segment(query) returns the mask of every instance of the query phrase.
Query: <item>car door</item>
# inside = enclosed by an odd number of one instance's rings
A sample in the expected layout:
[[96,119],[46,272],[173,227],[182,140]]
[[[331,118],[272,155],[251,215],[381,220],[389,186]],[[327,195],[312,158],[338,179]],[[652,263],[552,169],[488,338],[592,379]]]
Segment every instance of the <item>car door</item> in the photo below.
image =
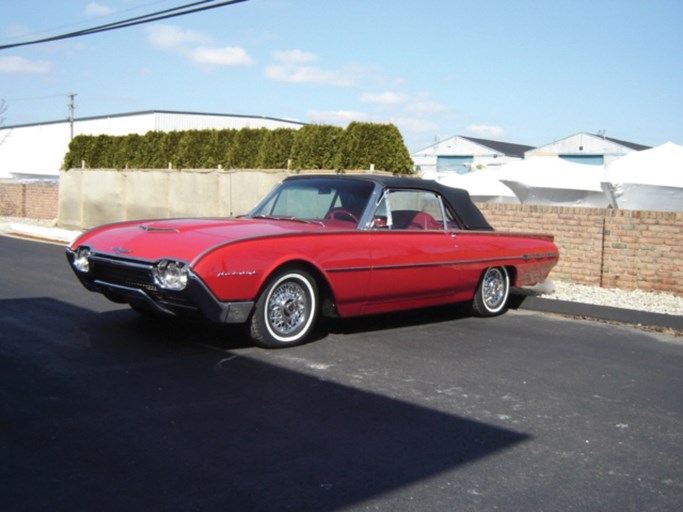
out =
[[365,313],[375,313],[438,304],[453,300],[465,289],[471,286],[470,279],[462,279],[458,263],[461,250],[458,239],[458,231],[452,228],[452,219],[439,195],[431,191],[398,189],[386,192],[377,207],[369,231],[372,267]]

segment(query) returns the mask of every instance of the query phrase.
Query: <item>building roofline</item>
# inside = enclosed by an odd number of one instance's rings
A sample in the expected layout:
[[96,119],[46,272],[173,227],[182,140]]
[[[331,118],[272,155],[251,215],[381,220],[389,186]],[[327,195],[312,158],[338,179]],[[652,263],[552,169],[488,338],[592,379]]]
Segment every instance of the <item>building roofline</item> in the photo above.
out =
[[647,146],[635,143],[612,138],[599,134],[595,134],[587,132],[579,132],[572,135],[555,140],[532,149],[537,150],[565,140],[576,136],[583,135],[600,139],[606,140],[633,150],[639,151],[647,149],[651,149],[651,146]]
[[523,158],[524,152],[535,148],[532,146],[491,140],[459,135],[455,135],[442,140],[441,140],[423,148],[413,153],[413,155],[418,155],[426,150],[451,139],[455,139],[459,138],[489,149],[493,150],[506,156],[510,156]]
[[[616,139],[610,137],[604,136],[605,139],[629,148],[635,150],[639,151],[649,149],[652,147],[622,140]],[[595,135],[596,137],[604,137],[600,135],[599,135]]]
[[[145,111],[139,111],[95,116],[79,117],[74,119],[75,124],[79,122],[100,120],[113,118],[130,117],[155,114],[188,115],[208,116],[226,118],[240,118],[255,119],[284,122],[304,126],[308,123],[267,116],[231,114],[229,114],[165,110],[147,110]],[[0,129],[9,129],[69,123],[69,118],[62,120],[57,120],[2,126]]]
[[513,143],[483,139],[466,136],[459,136],[462,138],[483,146],[500,152],[507,156],[523,157],[525,151],[533,149],[533,146],[531,146]]

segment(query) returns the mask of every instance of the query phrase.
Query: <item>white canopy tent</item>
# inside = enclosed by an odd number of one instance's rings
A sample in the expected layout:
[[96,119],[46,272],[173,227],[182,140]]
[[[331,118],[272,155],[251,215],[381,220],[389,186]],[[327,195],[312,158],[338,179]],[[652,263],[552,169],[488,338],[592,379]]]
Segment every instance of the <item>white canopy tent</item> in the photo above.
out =
[[683,211],[683,146],[668,142],[654,148],[628,154],[608,166],[602,183],[602,187],[608,195],[612,207],[621,209],[659,211]]

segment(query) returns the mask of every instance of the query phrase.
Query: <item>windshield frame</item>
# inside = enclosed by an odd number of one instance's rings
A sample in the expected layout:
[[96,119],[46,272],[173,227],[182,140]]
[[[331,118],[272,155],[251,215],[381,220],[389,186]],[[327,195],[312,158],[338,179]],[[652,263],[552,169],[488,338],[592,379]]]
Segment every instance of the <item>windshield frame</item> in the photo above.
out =
[[[336,222],[325,217],[326,213],[332,210],[337,202],[341,202],[345,209],[344,201],[356,203],[348,208],[359,221],[355,224],[347,222],[348,226],[354,229],[366,229],[369,219],[374,211],[377,197],[381,195],[382,187],[377,184],[367,180],[341,179],[334,177],[316,176],[308,178],[286,179],[281,182],[254,207],[245,217],[252,218],[270,218],[278,220],[293,220],[311,222],[319,222],[327,225]],[[330,200],[326,212],[321,216],[293,215],[294,211],[278,212],[276,208],[279,201],[283,198],[283,194],[296,189],[303,190],[307,189],[330,190]],[[323,193],[319,195],[327,195]]]

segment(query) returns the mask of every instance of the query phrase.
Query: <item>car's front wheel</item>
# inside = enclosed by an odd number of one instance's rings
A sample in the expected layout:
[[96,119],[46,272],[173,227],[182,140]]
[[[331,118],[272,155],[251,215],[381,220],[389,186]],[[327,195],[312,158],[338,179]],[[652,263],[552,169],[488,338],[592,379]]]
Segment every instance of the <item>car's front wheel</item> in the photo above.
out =
[[482,317],[488,317],[497,315],[503,313],[506,309],[509,293],[510,286],[508,273],[505,267],[490,267],[484,271],[477,288],[472,304],[472,309],[475,314]]
[[257,300],[249,326],[251,338],[257,345],[268,348],[279,348],[296,345],[306,341],[314,327],[318,311],[318,293],[315,279],[305,271],[289,269],[279,272],[272,276],[267,285]]

